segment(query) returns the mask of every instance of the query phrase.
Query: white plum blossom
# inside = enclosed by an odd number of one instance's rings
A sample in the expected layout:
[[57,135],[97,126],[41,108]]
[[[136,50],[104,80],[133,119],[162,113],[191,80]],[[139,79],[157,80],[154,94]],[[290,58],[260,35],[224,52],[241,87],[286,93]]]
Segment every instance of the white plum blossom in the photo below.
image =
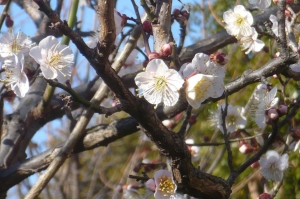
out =
[[225,28],[226,28],[228,34],[236,37],[249,36],[252,34],[251,26],[253,23],[253,17],[251,13],[245,9],[245,7],[241,5],[238,5],[234,7],[234,10],[229,10],[223,13],[223,19],[226,24]]
[[184,82],[182,78],[176,70],[170,69],[168,67],[163,60],[159,59],[154,59],[149,62],[144,72],[139,73],[135,78],[135,82],[138,87],[139,94],[140,98],[142,95],[149,103],[157,105],[162,102],[166,106],[172,106],[176,104],[179,98],[179,90],[182,86]]
[[275,86],[273,89],[268,92],[267,91],[259,93],[255,96],[256,100],[256,102],[255,121],[259,128],[263,129],[266,125],[266,110],[268,110],[271,108],[275,107],[277,104],[279,99],[276,97],[277,89]]
[[260,158],[259,162],[261,166],[261,170],[260,171],[263,176],[268,180],[281,181],[283,177],[283,174],[284,170],[288,168],[288,154],[283,154],[281,157],[276,151],[272,150],[271,150],[266,153],[266,157],[265,158],[263,157]]
[[270,6],[271,4],[271,0],[249,0],[249,3],[257,6],[262,9],[264,9]]
[[191,63],[183,65],[180,70],[182,77],[186,79],[185,88],[186,98],[189,104],[194,108],[199,108],[202,102],[207,99],[211,97],[211,98],[215,98],[219,97],[223,94],[224,90],[224,82],[223,80],[225,76],[225,67],[217,63],[211,61],[208,55],[201,53],[197,53],[194,57]]
[[21,32],[18,32],[15,36],[14,33],[11,31],[8,32],[3,34],[1,38],[0,39],[0,55],[2,58],[6,58],[14,55],[15,54],[17,55],[22,54],[25,56],[27,56],[31,48],[36,45],[34,44],[28,36]]
[[[272,28],[271,28],[273,33],[278,37],[279,32],[278,31],[278,19],[275,15],[271,14],[269,18],[269,19],[272,23]],[[285,21],[285,28],[286,32],[291,29],[292,24],[287,18]],[[287,38],[288,40],[288,37]]]
[[261,50],[264,46],[265,45],[264,42],[258,39],[257,40],[258,34],[255,29],[255,28],[252,27],[252,34],[249,36],[241,37],[239,40],[242,45],[242,50],[246,50],[245,54],[248,54],[249,52],[253,52],[253,53],[261,51]]
[[165,199],[176,198],[176,191],[177,187],[173,180],[172,174],[170,171],[164,170],[157,170],[154,175],[154,179],[156,187],[154,195],[155,199]]
[[[243,129],[245,127],[246,123],[246,117],[242,114],[244,114],[244,108],[240,106],[236,106],[228,105],[227,110],[227,115],[225,119],[226,129],[227,127],[227,132],[230,133],[234,132],[239,129]],[[224,133],[222,123],[223,123],[222,118],[222,114],[221,107],[224,111],[225,107],[225,104],[221,104],[223,105],[218,105],[218,109],[217,118],[218,116],[217,124],[218,128]]]
[[29,81],[24,71],[24,56],[22,55],[20,61],[18,56],[14,54],[11,58],[12,59],[6,59],[4,62],[3,68],[4,68],[6,73],[5,76],[4,80],[0,80],[6,84],[4,85],[8,87],[19,97],[23,98],[28,91],[29,89]]
[[49,36],[44,39],[40,41],[39,45],[31,49],[29,54],[40,66],[43,76],[47,79],[54,79],[56,78],[59,82],[64,83],[70,78],[71,72],[71,67],[73,64],[73,60],[74,56],[72,51],[68,46],[60,44],[56,38],[52,36]]

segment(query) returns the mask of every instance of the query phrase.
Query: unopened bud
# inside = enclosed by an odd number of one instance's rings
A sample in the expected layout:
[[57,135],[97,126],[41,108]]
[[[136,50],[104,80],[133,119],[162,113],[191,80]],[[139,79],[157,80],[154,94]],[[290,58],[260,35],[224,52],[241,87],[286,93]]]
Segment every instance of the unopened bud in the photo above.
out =
[[141,165],[139,164],[140,165],[136,165],[133,169],[134,172],[138,173],[141,169]]
[[181,11],[178,9],[174,9],[173,12],[174,17],[176,17],[180,15]]
[[8,1],[9,0],[0,0],[0,5],[5,5]]
[[267,193],[264,193],[260,195],[258,199],[272,199],[271,195]]
[[288,112],[288,106],[284,104],[282,104],[278,106],[278,110],[281,115],[286,115]]
[[172,54],[172,45],[169,43],[165,44],[161,47],[161,52],[163,56],[168,56]]
[[7,15],[5,21],[6,28],[7,27],[9,28],[13,27],[14,23],[14,21],[9,17],[11,16]]
[[276,79],[278,78],[277,74],[273,74],[273,76],[271,76],[275,79]]
[[292,4],[293,2],[293,0],[286,0],[286,4]]
[[274,4],[277,4],[279,0],[273,0]]
[[192,125],[196,123],[197,121],[197,119],[196,115],[192,114],[191,115],[188,121],[190,125]]
[[264,52],[269,53],[269,47],[268,46],[264,46],[263,49]]
[[250,153],[254,151],[252,147],[247,144],[243,144],[239,149],[240,152],[244,154]]
[[204,142],[206,142],[206,143],[210,141],[210,137],[208,136],[204,136]]
[[187,10],[183,10],[182,12],[181,10],[181,15],[185,17],[187,19],[189,19],[190,14]]
[[162,122],[164,126],[165,126],[169,129],[172,129],[173,128],[175,124],[173,120],[169,119],[165,120],[162,121]]
[[296,129],[294,133],[295,133],[296,136],[300,138],[300,129]]
[[153,60],[154,59],[160,58],[161,56],[159,53],[155,52],[151,52],[148,56],[149,61]]
[[278,51],[276,54],[275,52],[274,58],[275,58],[279,57],[280,53]]
[[291,11],[287,9],[285,9],[285,14],[286,18],[291,17]]
[[216,54],[211,54],[210,57],[211,61],[218,63],[222,65],[224,65],[228,63],[228,58],[226,54],[221,52],[217,52]]
[[268,118],[272,120],[277,120],[279,117],[279,115],[276,109],[274,108],[272,108],[268,110]]
[[151,23],[147,20],[145,21],[144,21],[142,25],[144,32],[151,34],[152,32],[152,27]]
[[260,165],[258,161],[257,161],[251,164],[252,169],[253,168],[258,168]]

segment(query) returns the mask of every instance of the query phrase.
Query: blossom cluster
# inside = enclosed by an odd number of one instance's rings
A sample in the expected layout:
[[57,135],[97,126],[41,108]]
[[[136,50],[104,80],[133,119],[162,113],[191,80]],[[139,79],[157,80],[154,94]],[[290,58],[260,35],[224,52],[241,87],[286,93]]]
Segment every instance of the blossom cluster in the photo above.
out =
[[[256,38],[259,36],[254,27],[250,27],[252,26],[254,21],[253,18],[252,14],[248,11],[247,11],[243,5],[236,5],[233,10],[229,10],[223,13],[223,19],[226,24],[225,28],[226,28],[228,34],[234,36],[241,43],[243,51],[244,50],[246,50],[246,55],[250,52],[254,52],[252,53],[259,52],[264,46],[264,42]],[[252,2],[253,3],[255,1],[251,1],[250,3]]]
[[225,69],[223,65],[211,60],[210,56],[202,53],[197,53],[194,57],[191,63],[187,63],[182,66],[179,72],[173,69],[169,69],[162,59],[154,59],[149,62],[144,72],[139,73],[135,78],[135,82],[138,87],[138,95],[145,98],[148,102],[155,105],[155,107],[162,102],[166,106],[174,106],[178,101],[180,94],[180,90],[183,86],[187,102],[194,108],[199,108],[202,102],[209,98],[216,98],[221,96],[224,91],[224,85]]
[[0,40],[0,58],[3,63],[2,67],[5,71],[5,77],[1,80],[9,90],[11,90],[19,97],[24,97],[29,90],[29,82],[39,66],[45,79],[56,79],[60,82],[65,83],[69,78],[71,74],[71,67],[73,64],[73,53],[69,47],[65,45],[61,45],[55,37],[49,36],[42,40],[40,42],[38,46],[33,42],[31,40],[28,36],[21,32],[20,32],[15,35],[11,30],[8,32],[3,34]]

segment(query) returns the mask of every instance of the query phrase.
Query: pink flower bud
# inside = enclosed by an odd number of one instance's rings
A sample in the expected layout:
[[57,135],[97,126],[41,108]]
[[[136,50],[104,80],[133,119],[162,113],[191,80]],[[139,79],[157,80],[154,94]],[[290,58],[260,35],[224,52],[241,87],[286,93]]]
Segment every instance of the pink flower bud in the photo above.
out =
[[278,106],[278,112],[282,115],[286,115],[288,112],[288,106],[284,104],[282,104]]
[[172,129],[173,128],[175,124],[173,120],[167,119],[168,120],[163,120],[162,122],[164,126],[165,126],[169,129]]
[[133,169],[134,172],[138,173],[141,169],[141,165],[139,164],[140,165],[136,165]]
[[274,58],[275,58],[279,57],[280,53],[278,51],[276,54],[275,52]]
[[295,131],[295,135],[298,137],[300,137],[300,129],[296,129]]
[[153,60],[154,59],[160,58],[161,56],[159,53],[155,52],[151,52],[148,56],[149,61]]
[[155,192],[156,187],[154,179],[149,179],[145,184],[146,188],[151,191],[154,192]]
[[7,27],[9,28],[13,27],[14,23],[14,21],[9,17],[11,16],[7,15],[5,21],[6,28]]
[[264,52],[269,53],[269,47],[268,46],[264,46],[263,49]]
[[287,9],[285,9],[285,14],[286,18],[291,17],[291,11]]
[[[286,4],[292,4],[293,2],[293,0],[286,0]],[[278,1],[279,0],[277,0],[277,1]]]
[[267,193],[264,193],[260,195],[258,199],[272,199],[271,195]]
[[275,79],[276,79],[278,78],[277,74],[273,74],[273,76],[271,76]]
[[208,143],[210,141],[210,137],[208,136],[204,136],[204,142]]
[[257,161],[251,164],[252,169],[253,168],[258,168],[260,165],[258,161]]
[[222,65],[224,65],[228,63],[228,58],[226,54],[221,52],[217,52],[216,54],[211,54],[210,57],[211,61],[218,63]]
[[142,25],[144,32],[151,34],[152,32],[152,27],[151,23],[147,20],[145,21],[144,21]]
[[274,108],[272,108],[268,110],[268,118],[272,120],[277,120],[279,117],[279,115],[276,109]]
[[197,121],[197,119],[196,115],[192,114],[191,115],[188,121],[190,125],[192,125],[196,123]]
[[0,5],[5,5],[8,1],[9,0],[0,0]]
[[185,17],[187,19],[189,19],[190,14],[187,10],[183,10],[182,12],[181,10],[181,15]]
[[250,153],[254,151],[252,147],[247,144],[243,144],[239,149],[240,152],[244,154]]
[[176,17],[180,15],[181,11],[178,9],[174,9],[173,12],[174,17]]
[[273,0],[274,4],[277,4],[278,2],[278,0]]
[[161,52],[163,56],[168,56],[172,54],[172,45],[169,43],[165,44],[161,47]]

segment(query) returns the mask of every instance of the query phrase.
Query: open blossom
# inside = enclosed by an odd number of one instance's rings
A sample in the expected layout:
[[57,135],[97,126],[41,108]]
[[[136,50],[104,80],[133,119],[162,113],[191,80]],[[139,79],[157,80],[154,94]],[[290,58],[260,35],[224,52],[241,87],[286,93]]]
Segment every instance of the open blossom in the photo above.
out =
[[[231,133],[237,130],[237,129],[241,129],[245,127],[246,123],[246,118],[247,117],[243,116],[244,112],[244,108],[239,106],[236,106],[228,105],[227,110],[227,115],[225,121],[226,126],[228,134],[229,133]],[[224,111],[225,107],[225,104],[221,104],[223,105],[218,105],[218,113],[217,118],[218,116],[217,124],[218,128],[224,133],[222,123],[223,123],[222,118],[222,116],[221,107]]]
[[268,92],[267,91],[259,93],[256,97],[257,104],[256,106],[255,117],[255,121],[259,128],[263,129],[266,125],[266,110],[268,110],[271,108],[275,107],[277,104],[279,99],[276,97],[277,89],[275,86],[273,89]]
[[202,102],[207,99],[211,97],[211,98],[215,98],[219,97],[223,94],[224,90],[224,82],[223,80],[225,76],[225,68],[221,65],[217,63],[210,61],[209,56],[202,53],[197,53],[194,57],[191,63],[183,65],[180,70],[180,74],[185,78],[187,78],[185,85],[186,98],[189,104],[194,108],[199,108]]
[[157,170],[154,175],[154,179],[156,187],[154,195],[155,199],[165,199],[176,198],[176,191],[177,187],[173,180],[171,172],[166,170]]
[[165,106],[171,106],[175,105],[179,98],[179,90],[182,86],[184,82],[182,78],[176,70],[170,69],[168,67],[163,60],[159,59],[154,59],[149,62],[147,66],[145,71],[138,74],[135,78],[135,82],[139,89],[139,96],[143,96],[149,103],[157,105],[162,102],[163,102]]
[[236,5],[238,6],[235,6],[233,11],[231,10],[224,12],[223,17],[224,21],[226,24],[225,28],[226,28],[228,34],[237,37],[246,36],[250,36],[252,33],[251,26],[253,23],[253,17],[251,13],[244,8],[244,6],[240,5]]
[[262,9],[264,9],[270,6],[271,4],[271,0],[249,0],[249,3],[257,6]]
[[71,68],[73,61],[74,56],[72,51],[69,47],[65,45],[61,45],[56,38],[52,36],[49,36],[42,40],[41,40],[38,46],[32,48],[29,53],[31,57],[35,59],[35,60],[40,66],[43,76],[47,79],[54,79],[56,78],[59,82],[64,83],[70,78],[71,72]]
[[[272,28],[271,28],[273,33],[278,37],[279,32],[278,31],[278,19],[275,15],[271,14],[269,18],[269,19],[272,23]],[[287,18],[285,21],[285,28],[286,32],[290,29],[291,29],[292,24]],[[288,37],[287,38],[288,40]]]
[[15,54],[23,54],[24,56],[28,55],[29,52],[31,48],[35,45],[28,36],[21,32],[18,32],[15,36],[14,33],[11,31],[8,32],[3,34],[1,38],[0,39],[0,56],[4,58],[12,56]]
[[28,92],[29,88],[29,82],[27,77],[23,70],[24,70],[24,58],[23,54],[21,59],[20,61],[18,55],[14,55],[9,59],[5,60],[4,63],[3,68],[5,68],[6,75],[3,81],[7,87],[8,87],[19,97],[24,97],[27,92]]
[[241,37],[239,40],[242,45],[242,50],[246,50],[245,54],[247,54],[252,51],[253,53],[261,51],[261,50],[264,46],[265,45],[264,42],[258,39],[257,40],[258,35],[255,29],[255,28],[252,27],[252,34],[249,36]]
[[288,168],[288,156],[287,154],[283,154],[281,157],[276,151],[272,150],[271,150],[266,153],[266,157],[265,158],[263,157],[260,158],[259,162],[261,166],[261,173],[266,179],[271,180],[278,181],[282,180],[284,170]]

